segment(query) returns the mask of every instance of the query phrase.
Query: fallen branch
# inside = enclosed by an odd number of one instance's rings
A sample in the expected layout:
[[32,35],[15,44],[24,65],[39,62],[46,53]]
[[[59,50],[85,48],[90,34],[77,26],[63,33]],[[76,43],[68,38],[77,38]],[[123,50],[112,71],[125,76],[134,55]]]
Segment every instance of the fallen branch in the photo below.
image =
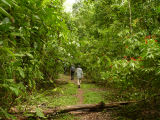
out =
[[[129,101],[117,102],[107,103],[101,102],[97,104],[85,104],[75,105],[63,107],[51,109],[46,111],[47,110],[43,111],[44,115],[50,114],[63,113],[64,113],[72,111],[87,109],[93,109],[91,110],[96,109],[103,109],[108,108],[121,107],[125,105],[127,105],[131,103],[138,103],[144,101],[142,100],[138,101]],[[37,111],[32,111],[32,113],[34,113]]]
[[133,102],[129,101],[126,101],[124,102],[119,102],[107,103],[101,102],[97,104],[84,104],[78,105],[68,106],[59,110],[59,112],[63,112],[61,113],[67,112],[79,110],[86,109],[101,109],[108,108],[119,107],[123,105],[126,105]]
[[[45,116],[49,114],[65,113],[67,112],[79,110],[88,109],[93,109],[91,110],[97,109],[95,110],[99,109],[110,108],[119,107],[123,107],[121,106],[126,105],[130,103],[135,103],[132,101],[125,101],[123,102],[119,102],[107,103],[101,102],[97,104],[85,104],[75,105],[63,107],[56,108],[47,110],[44,110],[43,113]],[[36,113],[36,110],[31,110],[33,111],[28,111],[28,113]],[[14,113],[18,113],[18,111],[11,111]]]

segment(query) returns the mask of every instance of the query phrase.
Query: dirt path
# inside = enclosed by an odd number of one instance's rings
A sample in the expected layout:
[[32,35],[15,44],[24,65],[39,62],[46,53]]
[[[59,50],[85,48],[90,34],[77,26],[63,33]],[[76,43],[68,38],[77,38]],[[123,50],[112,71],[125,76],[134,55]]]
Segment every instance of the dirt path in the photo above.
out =
[[[78,86],[77,86],[78,92],[76,96],[77,96],[78,100],[79,98],[78,104],[83,104],[83,93],[84,93],[81,88],[78,88]],[[77,85],[77,80],[76,77],[74,80],[70,80],[70,76],[68,76],[69,79],[68,80],[72,82],[70,83],[73,83]]]
[[[105,112],[95,112],[91,111],[93,112],[89,111],[83,111],[79,110],[81,111],[73,111],[68,113],[74,114],[74,116],[78,117],[82,120],[113,120],[113,118],[111,116],[111,111],[108,111],[108,110]],[[82,89],[77,86],[78,92],[76,96],[79,100],[78,103],[79,104],[83,104],[83,99],[84,101],[83,95],[84,93]],[[70,82],[77,85],[77,80],[76,78],[73,80],[70,79],[70,77],[69,75],[67,81],[72,81]],[[82,83],[83,85],[83,82]]]

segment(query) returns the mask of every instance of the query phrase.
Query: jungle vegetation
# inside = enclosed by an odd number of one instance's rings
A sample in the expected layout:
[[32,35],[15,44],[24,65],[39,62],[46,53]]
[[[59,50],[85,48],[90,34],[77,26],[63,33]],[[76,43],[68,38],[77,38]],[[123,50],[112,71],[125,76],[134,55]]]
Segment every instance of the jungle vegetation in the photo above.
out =
[[63,72],[63,67],[65,63],[69,68],[72,63],[76,65],[80,64],[86,73],[86,77],[96,84],[102,84],[107,87],[109,85],[116,90],[115,93],[116,95],[115,100],[139,100],[156,96],[159,94],[160,80],[160,25],[160,0],[77,0],[74,4],[71,12],[66,12],[63,6],[64,0],[0,0],[0,112],[0,116],[9,118],[12,117],[8,112],[17,101],[22,101],[33,92],[50,83],[54,84],[54,80],[57,79],[59,74]]

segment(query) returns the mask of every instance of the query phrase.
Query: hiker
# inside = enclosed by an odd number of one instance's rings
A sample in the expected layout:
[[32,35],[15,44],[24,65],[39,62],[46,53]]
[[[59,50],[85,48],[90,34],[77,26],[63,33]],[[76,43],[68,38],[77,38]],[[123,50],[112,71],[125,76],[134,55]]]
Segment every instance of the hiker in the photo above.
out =
[[75,68],[73,64],[72,65],[70,70],[71,76],[71,80],[75,80],[74,79]]
[[66,74],[66,70],[67,68],[65,64],[64,65],[64,74]]
[[82,77],[83,79],[83,71],[80,67],[80,65],[78,65],[78,68],[76,70],[76,76],[78,80],[77,82],[78,86],[78,88],[80,88],[81,82]]

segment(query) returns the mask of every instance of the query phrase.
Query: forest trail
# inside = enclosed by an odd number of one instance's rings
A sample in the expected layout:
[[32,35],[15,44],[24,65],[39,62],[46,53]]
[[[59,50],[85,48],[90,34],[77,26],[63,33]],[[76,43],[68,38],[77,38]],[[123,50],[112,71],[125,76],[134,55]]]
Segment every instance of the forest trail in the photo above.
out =
[[[24,112],[24,109],[20,109],[18,108],[23,108],[25,107],[28,112],[37,114],[36,109],[36,108],[41,109],[44,113],[45,117],[48,113],[49,119],[53,120],[62,120],[66,119],[73,120],[112,120],[114,119],[110,116],[112,115],[112,111],[107,109],[101,110],[103,111],[99,110],[94,109],[94,110],[87,109],[71,111],[63,114],[64,113],[58,114],[54,114],[57,113],[53,110],[60,108],[58,107],[62,107],[76,105],[83,105],[90,104],[94,103],[97,104],[102,100],[103,100],[100,94],[104,92],[106,94],[107,89],[102,88],[92,83],[87,79],[82,79],[81,88],[78,88],[77,83],[77,79],[71,80],[70,75],[68,75],[60,74],[58,79],[55,80],[55,85],[56,83],[57,88],[52,88],[53,86],[51,85],[44,89],[44,90],[33,93],[34,94],[30,96],[30,103],[27,107],[27,103],[23,103],[20,105],[13,107],[11,110],[12,113],[16,113],[15,115],[16,117],[24,120],[28,119],[28,116],[23,117],[22,113]],[[67,118],[63,118],[66,117],[67,115]],[[92,95],[95,94],[97,95]]]
[[[78,119],[83,120],[113,120],[113,118],[111,116],[112,112],[111,114],[111,111],[107,110],[101,111],[96,111],[82,110],[78,110],[76,111],[72,111],[68,113],[71,114],[75,116],[75,120],[77,120],[77,118],[78,116]],[[83,94],[85,93],[83,89],[82,88],[78,88],[78,86],[77,86],[77,90],[78,90],[77,94],[75,96],[79,99],[77,104],[83,104],[84,100]],[[65,81],[70,82],[76,85],[77,85],[77,81],[76,76],[73,81],[72,79],[71,81],[71,79],[70,75],[66,75],[67,76],[67,80],[66,78]],[[87,80],[86,79],[82,79],[82,81],[81,85],[83,85],[83,82]],[[60,77],[59,80],[63,80],[61,79],[65,80],[64,79]],[[94,88],[98,91],[98,90],[102,90],[100,89]],[[65,75],[60,75],[63,77]]]
[[[101,102],[99,101],[103,101],[107,104],[111,105],[117,102],[113,102],[109,100],[113,92],[111,88],[104,87],[93,83],[88,79],[82,79],[81,88],[78,88],[77,83],[77,79],[71,80],[69,75],[60,74],[58,79],[56,79],[54,84],[49,83],[51,85],[46,87],[46,88],[34,93],[30,97],[30,105],[29,103],[27,107],[27,102],[25,103],[20,104],[16,106],[11,109],[10,113],[14,114],[20,120],[26,120],[30,117],[31,118],[35,118],[33,114],[37,114],[39,117],[44,115],[47,116],[47,119],[52,120],[114,120],[121,116],[115,116],[117,115],[114,115],[118,113],[117,109],[101,109],[101,110],[98,108],[94,109],[86,107],[87,105],[92,104],[96,104],[96,105]],[[69,108],[73,108],[73,105],[75,109],[70,109],[68,113],[68,111],[62,112],[58,112],[56,111],[63,110],[68,107]],[[129,110],[125,108],[120,114],[124,115],[124,117],[126,117],[125,112],[126,114]],[[85,110],[84,107],[82,109],[78,109],[74,106],[85,106]],[[24,110],[29,112],[30,116],[27,115],[25,116]],[[43,114],[37,112],[37,110],[39,110],[43,111]],[[122,104],[127,103],[125,102],[121,102]],[[148,110],[143,112],[143,114],[148,111]],[[139,114],[139,111],[134,114]],[[53,85],[57,86],[56,87],[55,86],[53,90]],[[119,108],[120,104],[118,104]],[[20,113],[24,113],[24,115],[22,114]],[[147,118],[146,115],[145,118]]]
[[[79,104],[83,104],[83,92],[81,88],[78,88],[78,86],[77,86],[78,92],[76,96],[79,100],[78,103]],[[76,85],[77,85],[77,81],[76,77],[75,76],[74,80],[70,80],[71,77],[69,76],[67,77],[69,78],[68,81],[72,81],[70,82]]]

